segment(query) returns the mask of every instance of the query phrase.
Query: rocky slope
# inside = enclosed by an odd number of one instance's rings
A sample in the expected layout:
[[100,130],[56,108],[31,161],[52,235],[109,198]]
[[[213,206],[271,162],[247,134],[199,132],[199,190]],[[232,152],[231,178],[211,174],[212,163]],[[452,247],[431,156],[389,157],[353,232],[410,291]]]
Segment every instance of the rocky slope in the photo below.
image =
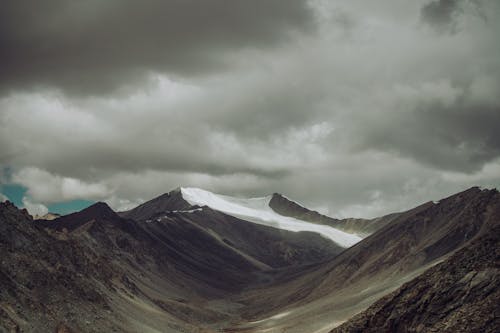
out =
[[78,323],[75,327],[90,332],[98,332],[99,328],[111,331],[116,327],[113,323],[113,316],[108,314],[109,304],[103,292],[111,287],[109,282],[114,273],[107,259],[71,240],[61,240],[50,236],[33,223],[31,216],[25,211],[18,210],[11,202],[0,203],[0,252],[2,256],[0,262],[0,332],[53,332],[57,326],[67,322]]
[[153,228],[144,228],[133,221],[120,218],[105,204],[99,203],[71,216],[52,221],[33,221],[25,211],[21,211],[8,202],[0,205],[0,245],[2,256],[0,271],[0,305],[1,331],[50,332],[62,324],[77,332],[133,332],[157,330],[164,332],[201,332],[203,328],[226,318],[230,301],[219,309],[213,304],[203,304],[213,299],[217,299],[239,290],[253,280],[253,274],[261,269],[240,254],[223,245],[197,226],[181,221],[162,221]]
[[378,301],[368,309],[332,331],[330,333],[351,332],[497,332],[500,327],[500,227],[494,227],[489,233],[482,236],[447,259]]

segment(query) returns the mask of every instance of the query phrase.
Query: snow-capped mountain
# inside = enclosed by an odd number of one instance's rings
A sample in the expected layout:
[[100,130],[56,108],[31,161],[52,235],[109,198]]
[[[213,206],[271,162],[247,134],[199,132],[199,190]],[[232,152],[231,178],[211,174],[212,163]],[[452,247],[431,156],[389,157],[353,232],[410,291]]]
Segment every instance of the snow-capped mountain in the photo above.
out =
[[345,232],[330,226],[312,223],[292,217],[281,215],[274,211],[270,206],[273,195],[262,197],[246,199],[217,194],[198,188],[180,188],[183,199],[194,206],[207,206],[213,209],[238,218],[255,223],[272,227],[296,232],[305,231],[317,233],[331,240],[337,244],[345,248],[349,247],[359,242],[362,238],[357,235]]

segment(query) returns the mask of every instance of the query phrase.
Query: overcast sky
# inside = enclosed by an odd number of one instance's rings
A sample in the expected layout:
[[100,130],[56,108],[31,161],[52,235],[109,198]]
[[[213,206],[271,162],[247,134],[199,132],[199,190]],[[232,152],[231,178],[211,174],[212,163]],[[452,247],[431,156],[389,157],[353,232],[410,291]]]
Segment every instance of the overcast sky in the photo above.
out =
[[107,201],[114,209],[125,209],[179,186],[194,186],[226,194],[260,196],[278,191],[317,210],[338,217],[372,217],[412,207],[473,186],[500,187],[500,2],[496,0],[457,0],[311,1],[285,0],[79,1],[51,0],[29,2],[3,1],[0,22],[0,182],[27,188],[23,202],[32,212],[44,212],[44,206],[76,199]]

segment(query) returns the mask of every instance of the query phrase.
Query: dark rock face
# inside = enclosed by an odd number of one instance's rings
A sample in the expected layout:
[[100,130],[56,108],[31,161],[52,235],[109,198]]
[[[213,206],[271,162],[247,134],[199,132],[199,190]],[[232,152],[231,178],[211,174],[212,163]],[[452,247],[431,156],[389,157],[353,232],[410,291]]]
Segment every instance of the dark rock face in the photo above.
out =
[[273,210],[279,214],[284,216],[293,217],[305,221],[319,224],[323,224],[333,226],[337,224],[339,220],[321,214],[315,211],[310,210],[302,206],[278,193],[274,193],[269,203],[269,205]]
[[389,295],[382,298],[368,309],[332,331],[330,333],[351,332],[499,332],[500,325],[500,227],[495,227],[489,233],[479,238],[456,253],[444,262],[435,266]]
[[333,218],[308,209],[289,199],[278,193],[274,193],[268,205],[276,212],[284,216],[292,217],[313,223],[328,225],[346,232],[358,234],[362,236],[368,235],[388,224],[400,215],[397,213],[373,219],[352,218],[340,219]]

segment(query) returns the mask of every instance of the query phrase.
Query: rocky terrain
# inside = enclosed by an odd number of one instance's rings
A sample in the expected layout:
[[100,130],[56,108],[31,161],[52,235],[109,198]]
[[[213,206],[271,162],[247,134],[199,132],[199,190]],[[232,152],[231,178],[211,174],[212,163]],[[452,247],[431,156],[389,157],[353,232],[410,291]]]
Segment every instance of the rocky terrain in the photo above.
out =
[[452,332],[491,331],[498,329],[498,243],[500,220],[500,196],[497,191],[472,188],[435,203],[429,202],[408,211],[372,220],[337,220],[321,216],[276,193],[270,199],[270,207],[280,214],[317,223],[343,225],[344,229],[364,230],[372,234],[346,250],[316,232],[293,232],[244,220],[205,206],[190,205],[177,190],[164,194],[130,211],[117,214],[104,203],[97,203],[82,211],[50,220],[33,220],[25,210],[20,210],[8,202],[0,204],[0,249],[2,254],[0,270],[0,332],[302,332],[326,333],[334,329],[343,332],[383,331],[408,332],[448,331]]
[[109,302],[104,295],[104,291],[112,288],[109,280],[120,271],[114,271],[109,258],[102,256],[72,239],[65,239],[51,236],[34,223],[30,215],[24,210],[18,210],[11,202],[0,203],[0,252],[2,256],[0,262],[0,332],[52,332],[59,326],[68,323],[83,331],[98,332],[100,328],[112,331],[116,329],[109,311]]
[[367,309],[339,327],[334,329],[330,333],[351,332],[497,332],[500,327],[500,227],[495,227],[487,234],[482,236],[447,259],[378,301]]

